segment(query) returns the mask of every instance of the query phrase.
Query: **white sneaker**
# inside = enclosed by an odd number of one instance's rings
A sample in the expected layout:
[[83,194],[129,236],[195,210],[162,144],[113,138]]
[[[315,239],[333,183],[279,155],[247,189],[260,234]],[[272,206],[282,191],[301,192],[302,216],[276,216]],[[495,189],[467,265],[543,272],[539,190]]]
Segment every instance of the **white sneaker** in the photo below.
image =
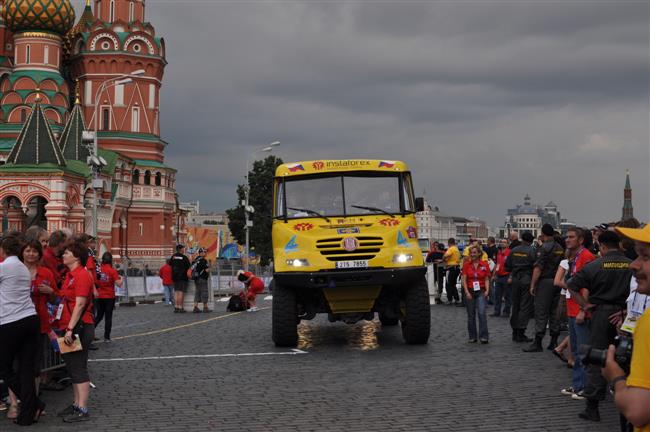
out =
[[579,391],[579,392],[572,394],[571,398],[574,400],[584,400],[586,399],[584,395],[583,396],[583,391]]
[[568,387],[561,390],[561,394],[566,395],[572,396],[576,394],[573,388],[572,387]]
[[258,307],[252,307],[247,310],[249,312],[253,312],[258,311]]

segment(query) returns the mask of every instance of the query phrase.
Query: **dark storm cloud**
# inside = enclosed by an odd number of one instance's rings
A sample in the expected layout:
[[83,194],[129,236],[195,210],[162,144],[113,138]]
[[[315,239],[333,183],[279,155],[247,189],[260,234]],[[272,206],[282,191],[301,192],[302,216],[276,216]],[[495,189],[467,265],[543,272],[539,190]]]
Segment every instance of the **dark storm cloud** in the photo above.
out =
[[418,195],[426,188],[427,199],[448,213],[486,218],[492,225],[501,222],[506,209],[521,201],[526,192],[542,205],[553,199],[567,218],[590,224],[620,216],[625,169],[631,169],[636,213],[648,220],[648,92],[649,61],[648,46],[649,7],[647,2],[545,1],[390,2],[189,1],[149,1],[147,17],[167,43],[168,61],[162,96],[161,112],[163,137],[171,143],[166,151],[167,163],[179,169],[177,185],[182,200],[201,200],[203,208],[221,210],[235,205],[235,185],[243,180],[245,161],[255,149],[277,139],[283,143],[276,153],[286,160],[322,158],[366,157],[407,160],[414,170]]

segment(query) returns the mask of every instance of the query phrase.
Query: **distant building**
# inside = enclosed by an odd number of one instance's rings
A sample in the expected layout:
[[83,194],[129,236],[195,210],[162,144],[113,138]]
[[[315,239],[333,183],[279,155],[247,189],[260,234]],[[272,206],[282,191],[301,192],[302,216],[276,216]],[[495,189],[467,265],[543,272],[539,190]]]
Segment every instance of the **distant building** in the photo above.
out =
[[556,204],[552,200],[544,206],[536,204],[532,204],[530,196],[526,194],[523,205],[518,205],[514,208],[508,209],[504,225],[500,229],[499,233],[500,237],[508,237],[510,233],[515,232],[520,235],[524,232],[529,232],[536,237],[540,234],[542,225],[547,223],[551,225],[559,232],[562,228],[563,220]]
[[469,238],[486,240],[488,235],[488,229],[485,222],[477,219],[446,215],[436,206],[432,206],[425,201],[425,210],[421,212],[416,213],[416,217],[418,228],[418,235],[420,239],[429,239],[429,241],[434,241],[441,242],[446,244],[447,240],[452,237],[457,239],[462,243],[466,243]]
[[631,190],[629,171],[626,171],[626,181],[624,191],[624,202],[622,210],[622,220],[630,219],[634,217],[633,213],[632,198],[632,188]]

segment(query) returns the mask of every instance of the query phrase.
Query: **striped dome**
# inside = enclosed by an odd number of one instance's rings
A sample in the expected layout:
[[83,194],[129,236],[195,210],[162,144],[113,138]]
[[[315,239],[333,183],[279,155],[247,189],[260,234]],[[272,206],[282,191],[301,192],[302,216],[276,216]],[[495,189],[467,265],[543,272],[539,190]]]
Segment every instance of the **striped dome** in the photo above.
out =
[[5,23],[13,32],[28,31],[47,31],[56,33],[63,35],[72,28],[75,20],[75,12],[69,0],[7,0],[2,12]]

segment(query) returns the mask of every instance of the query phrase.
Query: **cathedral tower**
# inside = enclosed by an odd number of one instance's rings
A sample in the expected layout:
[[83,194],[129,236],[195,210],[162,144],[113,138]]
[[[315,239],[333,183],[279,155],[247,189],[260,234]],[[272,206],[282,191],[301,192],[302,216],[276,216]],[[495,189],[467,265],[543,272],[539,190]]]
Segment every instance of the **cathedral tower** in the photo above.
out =
[[630,219],[634,217],[633,215],[632,196],[632,191],[630,183],[629,170],[626,173],[626,181],[624,191],[624,202],[622,210],[622,220]]

